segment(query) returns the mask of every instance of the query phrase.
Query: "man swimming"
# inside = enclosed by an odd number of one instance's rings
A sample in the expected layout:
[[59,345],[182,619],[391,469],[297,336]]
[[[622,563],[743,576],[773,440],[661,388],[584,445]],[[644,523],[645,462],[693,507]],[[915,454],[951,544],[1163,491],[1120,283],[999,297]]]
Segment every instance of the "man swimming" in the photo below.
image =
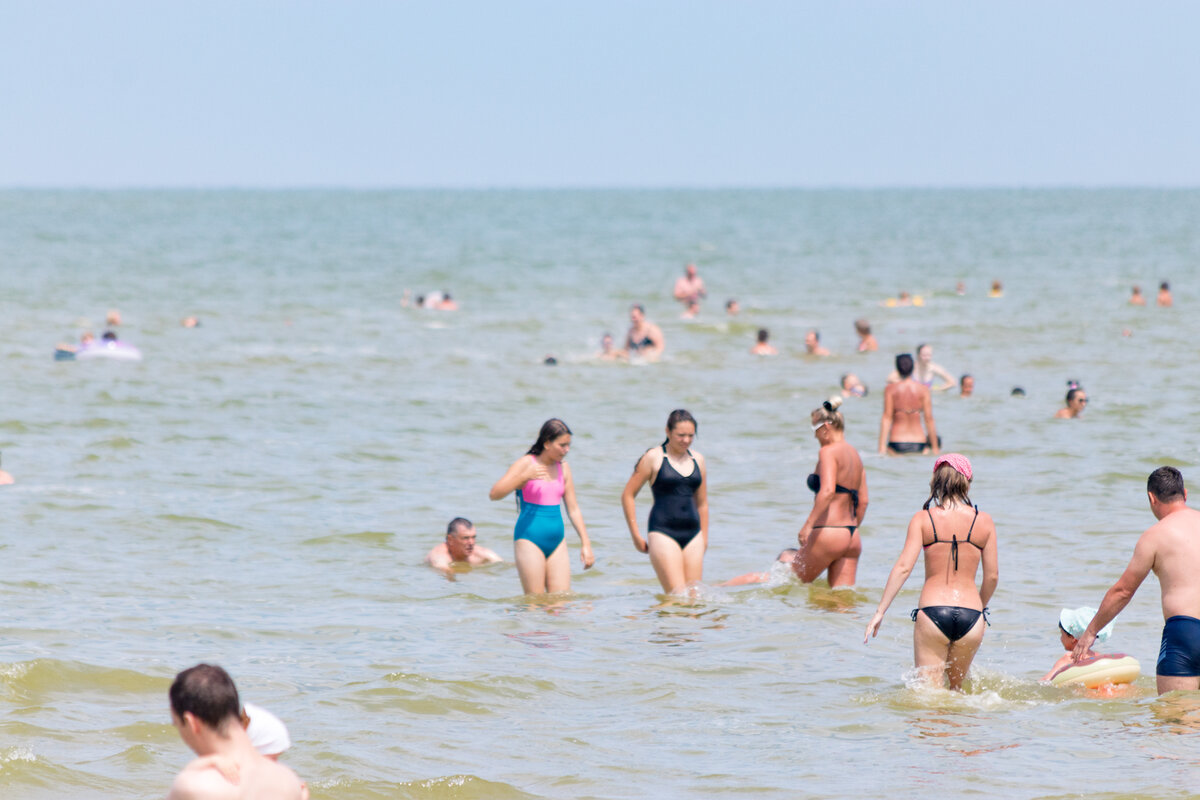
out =
[[698,275],[697,269],[694,263],[688,263],[685,268],[685,274],[676,280],[673,293],[674,298],[686,306],[707,296],[703,280]]
[[461,517],[457,517],[448,524],[445,540],[433,548],[426,556],[425,563],[449,576],[453,573],[452,565],[456,563],[474,566],[499,562],[503,560],[498,554],[487,548],[476,544],[477,533],[471,521]]
[[1189,508],[1182,474],[1175,467],[1163,466],[1151,473],[1147,482],[1147,495],[1151,511],[1158,521],[1141,535],[1126,570],[1106,593],[1096,614],[1078,638],[1073,654],[1075,663],[1087,657],[1098,633],[1122,611],[1152,569],[1160,582],[1162,611],[1165,621],[1156,671],[1158,694],[1179,690],[1194,691],[1200,688],[1200,511]]

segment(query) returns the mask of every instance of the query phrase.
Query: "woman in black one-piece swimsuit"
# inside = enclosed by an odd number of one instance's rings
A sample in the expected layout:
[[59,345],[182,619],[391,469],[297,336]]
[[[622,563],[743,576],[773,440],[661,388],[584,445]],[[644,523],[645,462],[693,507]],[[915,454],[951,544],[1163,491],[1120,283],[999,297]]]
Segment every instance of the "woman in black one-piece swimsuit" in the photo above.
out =
[[[660,447],[649,449],[639,460],[622,494],[622,506],[634,545],[640,552],[648,553],[663,590],[670,593],[678,593],[702,580],[704,554],[707,547],[708,515],[705,462],[703,456],[689,449],[696,433],[696,421],[688,411],[681,409],[671,412],[667,424],[667,438]],[[647,525],[647,539],[641,536],[637,526],[635,498],[641,487],[649,481],[654,500]]]

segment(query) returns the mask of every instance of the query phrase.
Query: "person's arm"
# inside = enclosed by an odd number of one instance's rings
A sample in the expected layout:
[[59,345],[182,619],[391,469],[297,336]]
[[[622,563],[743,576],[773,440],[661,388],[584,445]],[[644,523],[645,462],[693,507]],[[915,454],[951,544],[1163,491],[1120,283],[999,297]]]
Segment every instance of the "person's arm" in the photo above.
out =
[[488,548],[475,545],[474,553],[480,556],[486,564],[495,563],[503,562],[503,558],[494,551]]
[[1039,679],[1040,682],[1049,682],[1059,671],[1073,663],[1072,659],[1073,653],[1066,653],[1060,658],[1046,674]]
[[694,497],[700,521],[700,535],[703,540],[703,546],[706,552],[708,547],[709,515],[707,492],[706,462],[702,455],[696,454],[695,457],[701,473],[701,483],[695,492]]
[[933,391],[944,391],[953,388],[956,384],[955,380],[947,373],[945,369],[940,366],[935,364],[931,364],[930,369],[931,373],[936,376],[941,378],[944,382],[941,386],[933,387]]
[[888,577],[880,602],[872,618],[868,624],[864,636],[864,644],[871,638],[877,636],[883,617],[901,588],[911,573],[922,548],[922,522],[919,514],[915,514],[909,524],[904,546]]
[[549,475],[536,459],[523,456],[511,465],[502,478],[495,483],[489,492],[489,498],[494,501],[502,499],[512,492],[523,487],[528,480],[535,479],[548,479]]
[[990,534],[981,554],[981,558],[983,574],[980,591],[982,605],[987,608],[998,584],[999,569],[998,564],[998,549],[996,532],[994,522],[988,513],[984,512],[980,514],[991,529]]
[[448,549],[443,548],[439,546],[430,551],[426,559],[426,563],[430,566],[448,575],[452,572],[451,566],[452,562]]
[[834,457],[825,447],[819,451],[817,470],[820,482],[820,487],[814,498],[812,509],[802,526],[797,536],[800,547],[804,548],[812,530],[812,526],[815,521],[827,512],[836,492],[837,463]]
[[707,291],[703,279],[698,277],[696,284],[696,290],[695,294],[698,299],[702,299],[707,297]]
[[884,393],[884,406],[880,426],[880,432],[878,446],[879,453],[886,455],[887,451],[887,444],[891,429],[894,412],[894,402],[893,393],[890,387],[886,387]]
[[1146,533],[1139,539],[1131,559],[1124,572],[1106,593],[1096,614],[1082,634],[1078,637],[1073,653],[1073,661],[1077,662],[1087,657],[1095,640],[1097,633],[1116,617],[1130,601],[1152,568],[1154,561],[1154,547],[1149,538],[1152,534]]
[[923,415],[925,419],[929,444],[933,455],[938,455],[940,451],[940,447],[938,441],[936,426],[932,411],[932,401],[930,392],[927,387],[923,393]]
[[562,465],[564,470],[564,488],[563,501],[566,507],[568,516],[580,539],[581,545],[581,560],[585,569],[589,569],[593,565],[595,560],[580,510],[577,503],[572,473],[569,465],[564,462]]
[[660,327],[656,324],[649,324],[647,336],[651,339],[652,346],[657,353],[661,353],[664,348],[664,338]]
[[687,282],[685,278],[678,278],[675,283],[673,295],[676,300],[683,301],[689,299],[691,293],[689,292]]
[[639,534],[636,518],[636,507],[635,498],[642,485],[649,481],[652,474],[651,455],[652,451],[647,451],[638,461],[631,476],[622,492],[621,501],[623,511],[635,548],[642,553],[648,553],[648,542]]

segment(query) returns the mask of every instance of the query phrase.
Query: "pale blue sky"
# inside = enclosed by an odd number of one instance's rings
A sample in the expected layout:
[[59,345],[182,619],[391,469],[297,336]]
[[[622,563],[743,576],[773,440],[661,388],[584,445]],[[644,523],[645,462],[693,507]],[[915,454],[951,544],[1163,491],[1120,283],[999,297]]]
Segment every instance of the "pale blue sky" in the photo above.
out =
[[672,0],[490,0],[483,2],[192,0],[0,0],[0,186],[341,186],[354,187],[729,186],[1200,185],[1200,2],[1025,2],[816,2]]

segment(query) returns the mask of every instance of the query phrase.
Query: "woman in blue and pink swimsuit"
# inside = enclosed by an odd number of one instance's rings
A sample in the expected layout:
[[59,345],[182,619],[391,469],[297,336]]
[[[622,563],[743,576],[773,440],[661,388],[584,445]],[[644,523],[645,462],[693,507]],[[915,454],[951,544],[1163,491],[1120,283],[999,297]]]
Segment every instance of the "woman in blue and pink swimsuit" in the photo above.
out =
[[490,500],[498,500],[515,491],[519,513],[514,532],[514,555],[523,590],[527,594],[567,592],[570,588],[570,570],[560,503],[566,504],[567,514],[581,541],[581,557],[585,570],[595,563],[589,539],[577,502],[570,467],[563,462],[571,446],[571,431],[560,419],[550,419],[543,424],[536,441],[526,455],[514,462],[489,493]]

